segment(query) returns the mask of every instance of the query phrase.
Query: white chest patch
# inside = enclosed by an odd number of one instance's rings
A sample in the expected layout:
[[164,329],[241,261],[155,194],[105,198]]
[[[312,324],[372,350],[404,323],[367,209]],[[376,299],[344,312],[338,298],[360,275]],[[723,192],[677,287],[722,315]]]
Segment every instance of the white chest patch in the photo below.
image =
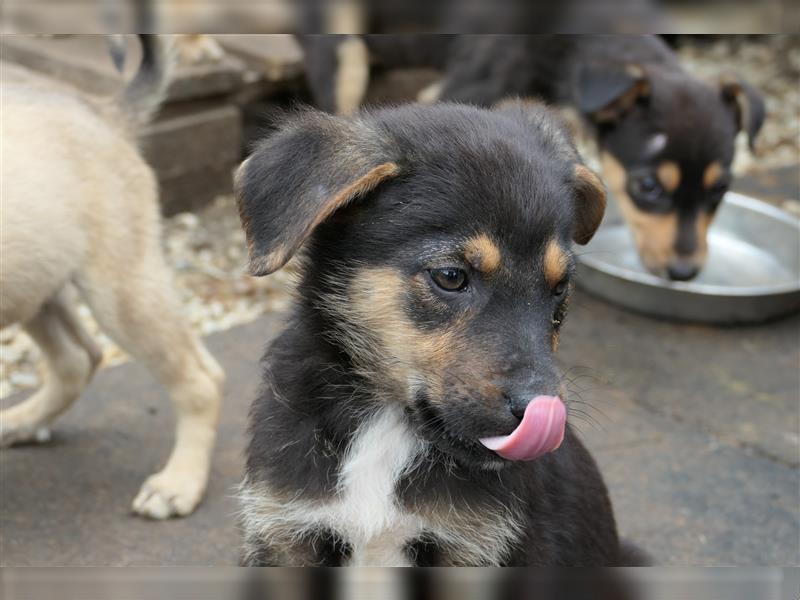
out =
[[415,465],[423,450],[423,444],[410,430],[399,408],[390,407],[382,410],[361,426],[354,437],[340,471],[339,496],[336,501],[325,506],[322,511],[329,512],[335,520],[330,526],[344,534],[353,547],[351,565],[402,565],[408,562],[403,553],[403,547],[408,540],[419,534],[423,525],[418,518],[402,510],[395,497],[396,485],[401,476]]
[[395,491],[398,480],[417,463],[423,453],[424,444],[410,429],[399,407],[387,407],[364,421],[355,434],[341,464],[336,495],[325,502],[307,500],[299,497],[287,502],[271,496],[265,488],[248,490],[246,485],[240,494],[244,508],[245,529],[253,531],[266,539],[281,539],[290,531],[292,537],[325,529],[336,531],[352,548],[349,564],[355,566],[405,566],[410,564],[403,550],[408,541],[419,535],[424,526],[422,519],[403,510],[396,500]]

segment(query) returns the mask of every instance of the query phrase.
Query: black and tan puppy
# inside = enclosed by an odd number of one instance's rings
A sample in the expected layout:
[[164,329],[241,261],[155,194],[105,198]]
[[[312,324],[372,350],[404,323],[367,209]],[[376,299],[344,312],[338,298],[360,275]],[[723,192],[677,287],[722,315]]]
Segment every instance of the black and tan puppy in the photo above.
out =
[[[603,174],[632,230],[642,263],[654,274],[681,281],[695,277],[704,264],[707,253],[707,229],[730,182],[736,135],[745,130],[752,145],[765,117],[764,102],[752,87],[737,77],[725,76],[715,83],[701,82],[682,68],[675,54],[658,36],[596,35],[513,35],[481,36],[419,36],[407,50],[404,41],[393,37],[363,36],[365,61],[380,62],[383,55],[391,56],[390,65],[403,65],[402,53],[408,52],[407,65],[418,65],[423,58],[430,55],[429,66],[443,67],[444,75],[439,83],[424,91],[419,100],[458,101],[487,107],[510,96],[532,96],[579,111],[597,139],[603,163]],[[352,37],[339,40],[331,59],[339,66],[330,88],[341,91],[330,98],[336,111],[347,112],[358,106],[366,89],[365,71],[358,69],[357,41]],[[313,48],[307,52],[312,89],[323,106],[329,106],[313,67],[319,60]]]
[[245,565],[614,565],[623,562],[610,501],[595,463],[569,426],[554,354],[571,287],[573,242],[587,243],[602,219],[606,195],[598,178],[583,165],[565,133],[543,108],[516,105],[493,111],[443,103],[435,106],[412,105],[344,118],[311,111],[297,114],[257,148],[237,174],[238,203],[249,246],[251,272],[259,277],[280,268],[304,245],[304,266],[291,322],[266,353],[263,390],[253,405],[246,477],[240,494],[245,541]]

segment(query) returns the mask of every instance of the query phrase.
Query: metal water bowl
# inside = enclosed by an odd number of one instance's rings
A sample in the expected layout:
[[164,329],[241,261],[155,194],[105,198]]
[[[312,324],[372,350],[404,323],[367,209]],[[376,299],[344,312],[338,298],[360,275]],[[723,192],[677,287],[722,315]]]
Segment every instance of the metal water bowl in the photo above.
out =
[[726,196],[709,231],[709,251],[706,264],[697,278],[686,282],[670,281],[648,273],[639,260],[631,233],[627,226],[612,215],[606,220],[588,246],[579,250],[578,286],[609,301],[640,312],[669,319],[714,323],[751,323],[779,317],[800,311],[800,219],[761,201],[731,191]]

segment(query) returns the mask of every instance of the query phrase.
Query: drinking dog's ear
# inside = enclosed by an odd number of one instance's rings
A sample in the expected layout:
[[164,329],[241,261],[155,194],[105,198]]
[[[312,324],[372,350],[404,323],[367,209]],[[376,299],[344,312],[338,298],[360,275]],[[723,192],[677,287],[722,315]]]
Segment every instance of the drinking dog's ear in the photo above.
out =
[[235,179],[235,192],[240,216],[246,236],[249,255],[249,272],[256,276],[267,275],[282,267],[302,245],[316,227],[336,211],[399,173],[399,167],[391,158],[379,136],[364,121],[344,119],[309,111],[298,115],[258,146],[251,156],[240,166]]
[[766,115],[766,109],[764,101],[760,94],[746,82],[735,76],[724,76],[719,84],[723,100],[731,107],[734,113],[738,130],[747,132],[748,142],[751,151],[755,151],[755,139],[764,122]]
[[595,65],[584,65],[578,71],[576,83],[577,87],[578,109],[595,123],[614,123],[625,115],[639,99],[649,97],[651,87],[642,68],[636,65],[621,66]]

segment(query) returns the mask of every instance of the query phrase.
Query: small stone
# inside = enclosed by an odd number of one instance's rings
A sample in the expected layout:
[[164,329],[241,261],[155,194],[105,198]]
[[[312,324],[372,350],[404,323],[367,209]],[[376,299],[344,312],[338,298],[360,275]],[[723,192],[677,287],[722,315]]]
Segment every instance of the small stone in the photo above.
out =
[[39,379],[37,375],[29,372],[18,372],[11,373],[9,380],[12,386],[18,389],[29,389],[35,387],[39,384]]
[[173,216],[170,220],[173,223],[185,229],[195,229],[198,225],[200,221],[198,216],[192,213],[184,212]]
[[781,205],[783,209],[795,215],[796,216],[800,217],[800,201],[793,200],[785,200]]
[[10,345],[4,345],[0,350],[0,354],[4,363],[16,363],[26,356],[27,352],[27,348],[17,346],[8,344]]

